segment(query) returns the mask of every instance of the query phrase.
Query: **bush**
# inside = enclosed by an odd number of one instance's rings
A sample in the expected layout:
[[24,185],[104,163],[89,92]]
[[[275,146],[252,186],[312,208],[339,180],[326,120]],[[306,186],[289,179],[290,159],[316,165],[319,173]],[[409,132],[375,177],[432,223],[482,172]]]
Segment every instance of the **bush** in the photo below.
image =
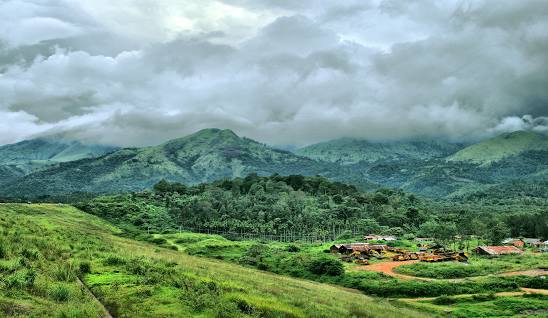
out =
[[294,252],[299,252],[300,250],[301,249],[297,246],[293,244],[291,244],[287,247],[287,251],[289,252],[296,253]]
[[168,243],[166,239],[157,237],[154,237],[148,240],[148,241],[154,244],[161,245],[163,245]]
[[36,272],[32,269],[24,270],[18,271],[8,276],[4,279],[6,287],[9,288],[17,288],[22,289],[28,287],[32,287],[36,278]]
[[62,285],[56,285],[50,289],[49,293],[51,298],[56,301],[59,302],[65,302],[69,300],[70,296],[70,291],[66,286]]
[[35,249],[31,249],[25,248],[21,251],[21,255],[26,258],[30,260],[36,260],[39,256],[39,251]]
[[7,248],[5,247],[5,243],[0,241],[0,259],[2,259],[6,257],[7,255]]
[[109,255],[104,259],[103,264],[109,266],[123,265],[126,264],[126,260],[123,258],[119,256],[115,255]]
[[85,261],[86,262],[81,262],[79,265],[79,272],[82,274],[86,274],[91,273],[91,264],[89,262]]
[[322,258],[318,258],[313,260],[308,264],[307,269],[312,273],[317,275],[321,275],[338,276],[343,274],[344,272],[343,264],[338,260],[331,258],[324,257]]
[[65,263],[61,265],[60,265],[55,269],[54,274],[55,279],[59,281],[72,281],[75,279],[75,275],[71,263]]
[[436,298],[432,301],[433,304],[440,305],[450,305],[455,303],[458,301],[454,298],[450,297],[446,295],[443,295]]

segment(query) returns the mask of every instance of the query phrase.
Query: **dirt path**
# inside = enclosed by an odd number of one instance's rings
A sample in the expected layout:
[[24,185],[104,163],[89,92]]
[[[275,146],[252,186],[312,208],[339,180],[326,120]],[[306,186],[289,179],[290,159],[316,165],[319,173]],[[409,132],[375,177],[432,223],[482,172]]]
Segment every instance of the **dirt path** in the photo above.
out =
[[[520,287],[521,291],[507,292],[499,292],[494,295],[498,297],[502,297],[507,296],[505,297],[514,296],[520,296],[526,294],[548,294],[548,290],[541,289],[521,288]],[[426,301],[430,301],[435,299],[437,297],[424,297],[420,298],[400,298],[397,300],[411,302]],[[475,295],[473,294],[463,294],[459,295],[455,295],[454,297],[465,297]]]
[[518,271],[499,273],[501,274],[496,274],[499,276],[513,276],[520,275],[533,276],[537,276],[548,275],[548,270],[542,269],[531,269],[529,270]]

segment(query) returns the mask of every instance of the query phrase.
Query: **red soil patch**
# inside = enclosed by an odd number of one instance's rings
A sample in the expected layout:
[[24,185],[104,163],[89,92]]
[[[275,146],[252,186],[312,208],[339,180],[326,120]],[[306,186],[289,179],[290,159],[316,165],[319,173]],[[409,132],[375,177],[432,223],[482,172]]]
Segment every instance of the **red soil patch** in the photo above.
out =
[[430,281],[434,279],[424,278],[413,276],[401,274],[394,272],[394,268],[405,265],[414,264],[419,262],[419,260],[410,260],[408,261],[398,261],[384,262],[376,263],[371,265],[356,267],[357,270],[363,270],[379,272],[384,274],[402,279],[409,279]]

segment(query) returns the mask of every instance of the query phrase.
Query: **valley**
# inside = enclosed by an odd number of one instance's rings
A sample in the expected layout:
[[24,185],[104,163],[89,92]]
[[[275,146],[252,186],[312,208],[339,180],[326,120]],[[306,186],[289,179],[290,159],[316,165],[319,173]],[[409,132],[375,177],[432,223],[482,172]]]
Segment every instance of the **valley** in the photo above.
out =
[[[385,144],[344,140],[313,146],[291,153],[236,135],[231,130],[208,129],[152,147],[115,149],[76,160],[52,159],[36,166],[23,164],[34,160],[27,152],[13,153],[17,147],[10,147],[12,161],[1,165],[0,208],[0,313],[9,317],[298,317],[474,317],[481,311],[485,316],[534,317],[546,308],[546,255],[541,246],[524,246],[522,255],[483,256],[475,253],[476,247],[502,244],[507,237],[548,239],[548,198],[545,175],[547,155],[542,137],[528,133],[514,133],[483,142],[506,150],[481,162],[481,146],[424,142]],[[382,245],[383,253],[372,255],[333,253],[332,246],[361,242],[366,234],[380,234],[396,238],[390,242],[358,243]],[[441,246],[450,253],[466,253],[466,264],[452,259],[441,263],[420,262],[419,257],[438,257],[434,248],[417,243],[419,238],[429,238],[429,246]],[[419,255],[412,261],[405,261],[410,255]]]

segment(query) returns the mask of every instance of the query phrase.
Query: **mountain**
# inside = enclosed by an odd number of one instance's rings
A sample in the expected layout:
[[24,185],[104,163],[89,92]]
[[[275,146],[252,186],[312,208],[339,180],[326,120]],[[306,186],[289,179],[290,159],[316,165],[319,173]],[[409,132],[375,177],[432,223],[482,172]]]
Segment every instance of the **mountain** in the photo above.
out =
[[[66,162],[34,172],[5,186],[1,192],[5,196],[23,193],[27,195],[48,194],[52,195],[83,191],[87,192],[108,193],[143,190],[150,187],[162,179],[190,184],[194,184],[226,178],[242,177],[254,172],[260,175],[283,174],[324,175],[336,179],[344,174],[339,166],[331,163],[318,162],[311,159],[299,156],[287,151],[274,149],[268,146],[250,139],[240,137],[230,130],[205,129],[186,137],[172,140],[158,146],[139,148],[126,148],[95,158]],[[359,180],[367,185],[367,181]]]
[[343,138],[311,145],[298,149],[295,153],[312,159],[338,163],[343,165],[354,164],[362,161],[369,162],[373,162],[383,160],[423,160],[427,159],[445,157],[463,148],[462,144],[451,143],[433,140],[419,141],[373,142],[361,139]]
[[527,151],[548,151],[548,137],[538,133],[527,131],[517,131],[510,133],[506,133],[467,147],[448,157],[448,161],[464,161],[479,164],[489,164],[510,157],[518,155]]
[[86,158],[96,157],[112,151],[118,148],[110,146],[90,144],[86,144],[73,140],[66,140],[59,138],[50,137],[48,138],[39,138],[6,145],[0,147],[0,171],[17,171],[16,174],[27,173],[34,169],[45,166],[61,162],[66,162]]

